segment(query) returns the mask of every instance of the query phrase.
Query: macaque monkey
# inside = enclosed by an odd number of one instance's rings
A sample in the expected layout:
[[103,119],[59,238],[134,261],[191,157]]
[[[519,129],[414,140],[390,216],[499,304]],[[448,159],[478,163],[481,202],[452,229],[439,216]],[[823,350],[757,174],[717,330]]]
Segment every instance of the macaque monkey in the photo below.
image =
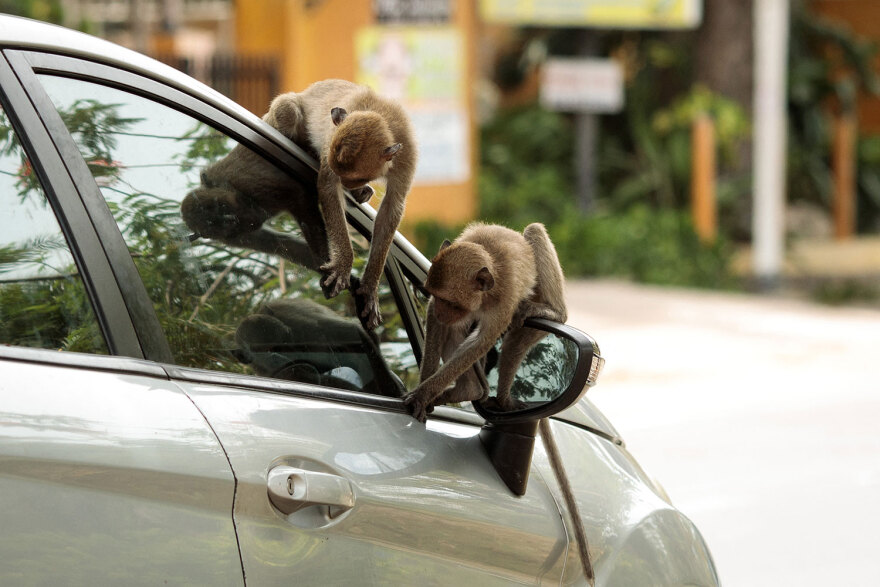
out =
[[422,361],[419,386],[403,399],[416,420],[424,422],[427,414],[435,404],[485,399],[487,389],[480,369],[474,369],[492,348],[499,337],[504,334],[498,363],[499,373],[497,400],[502,409],[510,407],[509,391],[517,368],[527,352],[545,333],[521,326],[527,317],[538,317],[563,322],[567,319],[563,288],[564,280],[555,250],[542,223],[532,223],[521,234],[501,226],[476,223],[469,226],[453,243],[445,242],[432,262],[424,287],[431,296],[427,310],[425,353]]
[[381,97],[367,87],[341,80],[325,80],[311,85],[302,92],[282,94],[273,100],[264,120],[293,140],[310,147],[319,156],[318,196],[329,242],[329,260],[320,267],[326,276],[322,284],[329,289],[330,298],[349,286],[353,255],[342,203],[343,187],[353,191],[357,198],[369,198],[373,191],[366,183],[381,178],[386,179],[386,192],[377,212],[367,265],[361,278],[361,285],[355,293],[365,297],[365,306],[361,316],[367,328],[375,328],[381,320],[378,303],[378,285],[395,232],[403,215],[406,197],[410,189],[416,166],[417,150],[408,118],[401,106],[395,102]]
[[[362,321],[368,329],[375,328],[381,320],[378,303],[378,285],[393,238],[403,214],[405,202],[415,171],[417,152],[408,117],[397,103],[379,96],[367,87],[340,80],[326,80],[312,85],[300,93],[286,93],[274,98],[263,120],[317,156],[320,162],[316,195],[260,156],[239,144],[225,157],[202,171],[200,187],[192,191],[182,202],[181,211],[185,223],[199,236],[282,256],[324,274],[322,285],[328,298],[333,297],[350,286],[353,254],[344,213],[342,189],[346,188],[359,203],[367,203],[374,193],[368,182],[381,178],[386,178],[386,192],[378,211],[367,265],[356,293],[363,297]],[[289,211],[301,226],[306,243],[262,226],[265,221],[283,211]]]

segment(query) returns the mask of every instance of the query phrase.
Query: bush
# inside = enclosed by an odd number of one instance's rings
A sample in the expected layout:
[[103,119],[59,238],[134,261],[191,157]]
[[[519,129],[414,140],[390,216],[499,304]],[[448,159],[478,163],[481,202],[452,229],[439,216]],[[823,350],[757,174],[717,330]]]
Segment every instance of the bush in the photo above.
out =
[[729,270],[730,246],[722,240],[711,246],[703,244],[696,235],[688,215],[671,209],[654,210],[645,205],[636,205],[624,212],[584,217],[572,215],[548,228],[558,251],[563,268],[568,276],[616,276],[646,283],[719,288],[734,288],[738,283]]

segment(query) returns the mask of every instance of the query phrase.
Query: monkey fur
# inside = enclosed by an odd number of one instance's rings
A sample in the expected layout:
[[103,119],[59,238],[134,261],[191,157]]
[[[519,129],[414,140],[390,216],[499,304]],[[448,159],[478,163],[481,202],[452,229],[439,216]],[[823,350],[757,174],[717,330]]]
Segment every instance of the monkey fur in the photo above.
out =
[[502,226],[476,223],[471,225],[452,243],[445,242],[432,262],[424,287],[431,296],[427,310],[426,339],[419,386],[404,398],[404,403],[417,420],[424,422],[427,414],[437,404],[485,399],[487,388],[480,379],[481,370],[473,368],[492,348],[499,337],[504,334],[498,365],[499,373],[497,400],[502,410],[512,407],[509,393],[516,370],[528,350],[547,333],[522,327],[526,318],[537,317],[565,322],[567,314],[564,298],[564,279],[555,249],[542,223],[532,223],[521,234]]
[[368,87],[341,80],[325,80],[313,84],[300,93],[288,93],[275,97],[264,120],[295,141],[309,146],[319,157],[318,196],[329,242],[329,260],[320,267],[327,275],[322,284],[329,288],[331,297],[349,286],[353,255],[342,203],[342,188],[354,190],[354,196],[368,198],[373,192],[366,183],[381,178],[386,178],[386,191],[377,213],[368,259],[357,293],[366,299],[362,317],[367,328],[375,328],[381,321],[378,303],[378,285],[395,232],[403,215],[406,197],[411,187],[417,160],[417,149],[408,117],[399,103],[379,96]]
[[[367,87],[340,80],[326,80],[313,84],[301,93],[286,93],[275,98],[263,120],[317,156],[320,163],[316,196],[294,179],[246,147],[238,145],[225,157],[202,171],[200,186],[188,194],[180,206],[183,220],[196,235],[285,257],[299,264],[323,273],[322,286],[329,298],[350,286],[353,254],[344,213],[342,189],[346,187],[359,203],[368,202],[374,192],[367,182],[384,177],[387,183],[386,192],[378,211],[367,265],[356,293],[363,298],[362,323],[371,330],[381,321],[378,303],[378,285],[394,234],[400,222],[416,166],[417,150],[408,118],[398,103],[380,97]],[[283,211],[289,211],[301,226],[305,242],[262,226],[265,221]]]

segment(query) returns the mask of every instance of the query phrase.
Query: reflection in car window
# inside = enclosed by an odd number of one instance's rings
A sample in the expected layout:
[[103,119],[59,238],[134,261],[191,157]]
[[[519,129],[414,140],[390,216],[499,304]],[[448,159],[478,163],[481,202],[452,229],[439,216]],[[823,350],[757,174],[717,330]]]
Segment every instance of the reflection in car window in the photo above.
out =
[[[355,300],[348,290],[328,301],[322,293],[316,248],[327,247],[322,220],[298,222],[286,212],[265,223],[274,233],[258,230],[266,212],[251,200],[229,198],[232,193],[257,189],[291,199],[302,191],[296,179],[212,127],[158,103],[122,91],[79,80],[42,75],[41,80],[70,131],[112,211],[151,298],[177,364],[307,382],[397,397],[418,380],[411,346],[386,282],[379,287],[384,324],[371,333],[364,330],[357,319]],[[233,160],[247,159],[248,170],[259,169],[257,178],[244,186],[237,174],[219,173]],[[367,240],[355,236],[355,276],[366,260]]]
[[107,354],[107,349],[78,271],[66,241],[34,171],[4,113],[0,110],[0,208],[3,212],[0,216],[0,344],[92,353]]

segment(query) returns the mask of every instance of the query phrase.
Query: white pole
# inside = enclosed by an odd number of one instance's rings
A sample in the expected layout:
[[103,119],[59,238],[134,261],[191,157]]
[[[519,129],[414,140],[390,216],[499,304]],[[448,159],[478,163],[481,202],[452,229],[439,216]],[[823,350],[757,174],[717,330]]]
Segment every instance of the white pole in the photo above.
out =
[[778,282],[783,258],[787,119],[786,110],[786,92],[790,5],[788,0],[753,0],[755,54],[754,59],[754,138],[753,161],[754,183],[752,225],[753,234],[752,259],[753,271],[759,282],[769,288]]

